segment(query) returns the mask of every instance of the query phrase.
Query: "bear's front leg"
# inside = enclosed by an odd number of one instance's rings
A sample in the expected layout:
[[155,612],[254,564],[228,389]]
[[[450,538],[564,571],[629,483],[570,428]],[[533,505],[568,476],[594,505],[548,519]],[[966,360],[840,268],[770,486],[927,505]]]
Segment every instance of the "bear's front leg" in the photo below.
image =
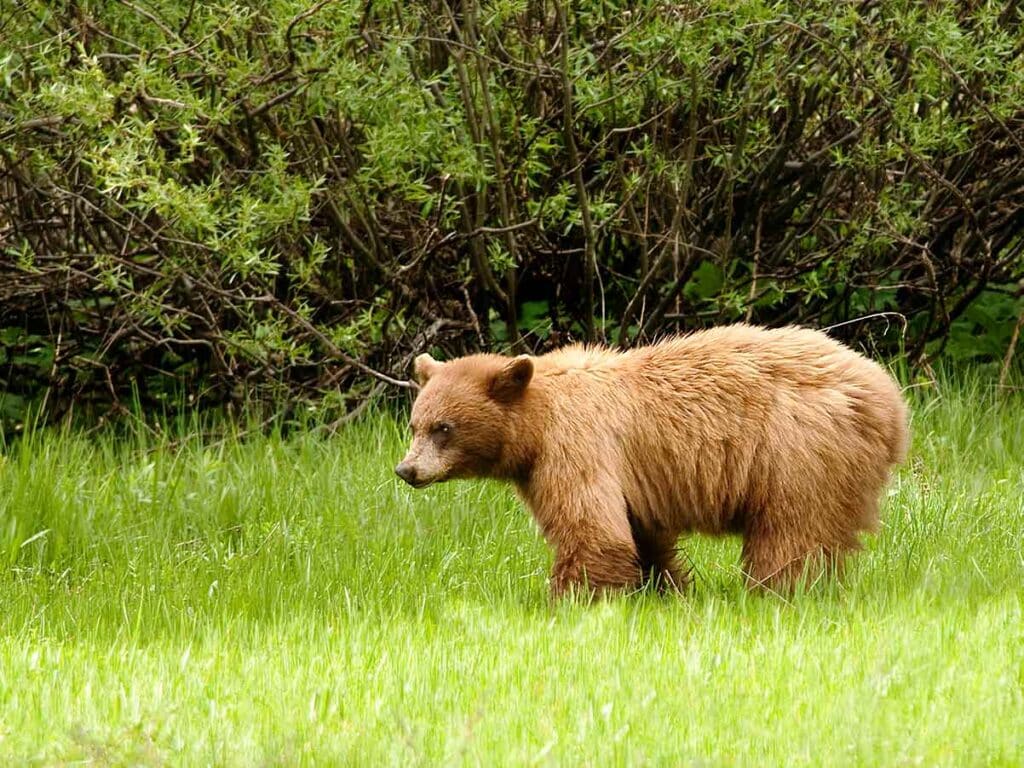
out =
[[563,474],[549,480],[543,472],[536,475],[526,496],[546,537],[555,550],[555,562],[551,578],[552,595],[558,597],[570,591],[602,593],[635,589],[642,585],[644,574],[627,515],[625,502],[620,487],[610,474],[602,474],[589,482],[574,482]]
[[609,593],[634,590],[641,586],[644,575],[639,563],[635,547],[631,541],[589,542],[586,547],[563,545],[557,547],[556,558],[550,581],[552,596],[557,598],[569,593],[602,595]]

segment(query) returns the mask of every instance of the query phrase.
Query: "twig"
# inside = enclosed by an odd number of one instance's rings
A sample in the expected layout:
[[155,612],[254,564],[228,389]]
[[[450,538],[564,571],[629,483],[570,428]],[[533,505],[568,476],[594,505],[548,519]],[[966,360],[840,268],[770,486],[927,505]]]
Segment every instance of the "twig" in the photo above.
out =
[[379,380],[401,388],[419,390],[419,385],[414,381],[396,379],[370,367],[341,350],[334,342],[300,314],[275,298],[271,295],[266,295],[263,300],[292,319],[317,338],[329,351],[332,355],[342,360],[347,364]]
[[319,425],[312,430],[314,432],[322,430],[330,434],[334,434],[340,426],[350,423],[360,417],[376,400],[384,386],[383,382],[378,382],[361,400],[353,409],[327,424],[323,424]]
[[908,322],[907,318],[904,314],[897,312],[878,312],[851,319],[827,326],[820,330],[826,331],[845,326],[875,319],[881,317],[885,318],[892,317],[899,318],[902,326],[901,335],[906,333],[908,326]]
[[305,11],[295,16],[288,25],[285,35],[285,40],[288,51],[290,64],[293,66],[297,58],[292,41],[292,35],[297,24],[315,14],[333,0],[321,0]]
[[755,239],[753,257],[751,283],[747,301],[748,305],[745,317],[745,321],[749,323],[752,318],[757,287],[758,271],[761,255],[761,246],[763,215],[763,208],[758,208],[755,232]]
[[1002,364],[998,384],[1000,391],[1004,388],[1007,380],[1022,326],[1024,323],[1024,309],[1022,309],[1019,315],[1016,323],[1006,352]]
[[460,286],[465,301],[465,305],[470,316],[480,344],[484,346],[485,342],[478,316],[473,307],[470,295],[465,284]]
[[556,6],[560,35],[561,76],[563,104],[563,126],[565,142],[573,172],[582,219],[585,243],[584,284],[584,323],[588,342],[595,341],[594,312],[594,282],[596,270],[596,256],[594,228],[591,216],[588,193],[585,184],[574,133],[573,94],[569,73],[569,62],[568,58],[569,36],[564,0],[557,0]]

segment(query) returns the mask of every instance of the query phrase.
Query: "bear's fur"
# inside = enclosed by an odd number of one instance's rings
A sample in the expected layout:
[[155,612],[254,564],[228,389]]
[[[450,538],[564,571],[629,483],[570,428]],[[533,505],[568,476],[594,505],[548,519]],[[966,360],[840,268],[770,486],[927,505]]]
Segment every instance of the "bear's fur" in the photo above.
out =
[[694,333],[623,352],[575,345],[539,357],[474,355],[442,363],[422,354],[414,365],[421,388],[411,413],[412,446],[396,472],[416,487],[451,478],[484,476],[512,480],[557,554],[551,580],[554,594],[581,587],[601,590],[634,588],[649,580],[678,587],[687,579],[676,560],[676,541],[683,533],[742,534],[744,568],[749,585],[785,589],[809,569],[812,574],[858,547],[858,532],[877,528],[879,498],[892,467],[904,458],[908,438],[907,409],[898,386],[882,367],[817,331],[791,327],[772,330],[738,324]]

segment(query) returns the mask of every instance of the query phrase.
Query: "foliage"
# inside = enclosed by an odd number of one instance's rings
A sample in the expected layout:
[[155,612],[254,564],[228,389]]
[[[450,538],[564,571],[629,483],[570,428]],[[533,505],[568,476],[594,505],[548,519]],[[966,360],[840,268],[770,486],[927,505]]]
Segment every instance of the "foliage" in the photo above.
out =
[[20,0],[0,20],[0,366],[6,415],[36,401],[57,416],[74,403],[101,411],[134,395],[149,405],[249,400],[253,395],[303,400],[342,390],[341,406],[403,378],[413,354],[428,348],[452,354],[479,348],[540,349],[575,338],[633,344],[666,332],[737,320],[826,326],[877,312],[898,312],[906,318],[841,325],[836,334],[925,361],[948,348],[956,357],[1000,358],[1022,311],[1024,195],[1024,39],[1019,2],[931,3],[891,0],[858,3],[702,0],[695,3],[491,0],[362,3],[350,0],[44,2]]

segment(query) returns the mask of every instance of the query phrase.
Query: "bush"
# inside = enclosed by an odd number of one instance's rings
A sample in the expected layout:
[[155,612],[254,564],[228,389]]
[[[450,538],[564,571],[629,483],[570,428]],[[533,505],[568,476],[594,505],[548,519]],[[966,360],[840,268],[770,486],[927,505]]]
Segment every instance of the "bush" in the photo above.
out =
[[999,359],[1022,312],[1024,193],[1024,44],[1019,3],[818,2],[554,3],[535,0],[376,2],[197,3],[180,0],[54,3],[26,0],[8,20],[0,67],[0,359],[8,418],[42,399],[54,416],[76,403],[118,404],[133,392],[144,403],[193,404],[265,397],[350,404],[402,378],[414,353],[433,348],[452,355],[481,347],[536,351],[570,339],[605,340],[627,346],[667,332],[738,320],[826,326],[881,312],[900,314],[840,326],[835,334],[924,361],[941,354]]

